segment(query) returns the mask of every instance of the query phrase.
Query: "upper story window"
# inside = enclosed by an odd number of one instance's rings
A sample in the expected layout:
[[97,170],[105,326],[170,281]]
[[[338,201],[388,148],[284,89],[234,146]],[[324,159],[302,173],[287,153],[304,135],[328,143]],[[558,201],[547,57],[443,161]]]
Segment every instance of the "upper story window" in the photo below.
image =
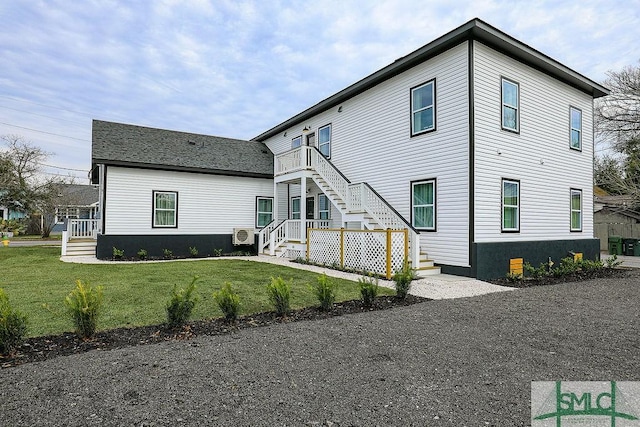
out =
[[177,211],[178,193],[176,192],[160,191],[153,191],[153,227],[177,228]]
[[435,130],[435,80],[432,80],[422,85],[411,89],[411,136],[413,136],[430,131]]
[[571,227],[571,231],[582,231],[582,191],[578,189],[571,189]]
[[581,150],[582,146],[582,111],[576,108],[572,107],[570,109],[570,146],[572,149]]
[[436,231],[436,213],[435,215],[436,199],[435,195],[436,189],[436,180],[426,180],[428,181],[413,182],[411,185],[412,196],[411,201],[412,224],[415,228],[425,230],[432,231]]
[[256,202],[256,224],[257,228],[262,228],[269,224],[273,219],[273,197],[257,197]]
[[520,232],[520,223],[519,225],[520,213],[519,209],[520,201],[520,182],[518,181],[502,179],[502,232]]
[[299,147],[302,145],[302,137],[301,135],[293,138],[292,137],[291,149]]
[[331,154],[331,125],[329,124],[318,129],[318,149],[325,157],[329,158]]
[[502,78],[502,87],[501,91],[502,101],[502,129],[515,132],[519,132],[519,84],[509,80]]

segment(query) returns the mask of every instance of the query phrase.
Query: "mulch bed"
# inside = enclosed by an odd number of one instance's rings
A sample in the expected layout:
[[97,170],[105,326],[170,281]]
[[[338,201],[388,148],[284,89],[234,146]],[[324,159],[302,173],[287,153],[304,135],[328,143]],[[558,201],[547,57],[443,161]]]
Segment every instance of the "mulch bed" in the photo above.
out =
[[222,318],[194,321],[190,322],[180,329],[171,329],[163,325],[157,325],[141,327],[112,329],[98,332],[91,340],[84,340],[73,333],[29,338],[12,355],[6,356],[0,355],[0,368],[6,368],[27,363],[41,361],[61,356],[81,353],[93,350],[108,350],[132,346],[149,344],[172,340],[184,340],[203,335],[222,335],[245,329],[299,321],[323,319],[350,314],[389,309],[401,306],[406,306],[429,301],[429,299],[408,295],[404,301],[393,296],[381,296],[376,298],[372,308],[364,308],[360,299],[336,303],[330,312],[323,312],[317,307],[310,307],[291,311],[287,317],[277,317],[274,312],[265,312],[239,318],[234,322],[227,322]]
[[522,288],[526,288],[536,286],[542,286],[553,285],[561,283],[582,281],[600,278],[608,278],[625,277],[635,269],[621,267],[615,268],[605,268],[588,272],[580,271],[573,274],[559,277],[552,276],[547,276],[535,279],[529,277],[516,281],[505,278],[501,278],[490,281],[491,283],[507,287]]

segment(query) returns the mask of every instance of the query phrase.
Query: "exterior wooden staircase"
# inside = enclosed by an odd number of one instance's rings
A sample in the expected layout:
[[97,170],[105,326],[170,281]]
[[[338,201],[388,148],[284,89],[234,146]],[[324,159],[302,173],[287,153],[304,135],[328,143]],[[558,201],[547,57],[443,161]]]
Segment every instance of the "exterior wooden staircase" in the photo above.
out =
[[[315,147],[303,146],[276,156],[275,171],[276,180],[281,176],[285,178],[289,174],[297,173],[305,179],[310,177],[342,215],[345,222],[359,222],[365,230],[408,230],[409,236],[409,260],[419,276],[439,274],[440,270],[420,247],[419,232],[371,187],[366,183],[352,183],[328,160]],[[286,228],[288,220],[278,224],[273,223],[261,231],[260,238],[260,250],[277,235],[281,236],[286,233],[278,234],[281,229]],[[269,254],[276,255],[276,249],[282,246],[284,240],[280,239],[275,245],[270,245]],[[286,249],[279,251],[280,255],[286,253]]]

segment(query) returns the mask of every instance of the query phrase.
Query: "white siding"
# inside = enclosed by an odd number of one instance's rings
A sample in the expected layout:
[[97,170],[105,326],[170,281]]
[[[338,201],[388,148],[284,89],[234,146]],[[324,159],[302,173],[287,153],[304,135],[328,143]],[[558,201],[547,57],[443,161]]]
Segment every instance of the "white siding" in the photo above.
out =
[[[476,42],[474,52],[475,130],[475,242],[487,242],[528,240],[555,240],[593,238],[593,197],[592,193],[593,123],[592,97]],[[502,178],[521,180],[520,233],[501,233],[501,182]],[[520,84],[520,133],[516,134],[501,130],[501,76]],[[581,233],[570,232],[570,188],[582,189],[583,194],[583,229]],[[570,105],[582,109],[582,152],[569,149],[569,113]]]
[[[256,196],[273,197],[273,181],[269,179],[261,179],[141,169],[112,167],[107,168],[107,177],[105,234],[118,235],[189,234],[232,234],[234,227],[255,228]],[[178,228],[152,228],[152,190],[171,191],[178,191]]]
[[[351,182],[367,182],[401,214],[409,221],[410,215],[410,181],[437,178],[437,232],[421,232],[423,247],[436,262],[461,266],[469,265],[468,165],[468,91],[467,42],[460,45],[405,72],[343,103],[341,113],[336,106],[290,129],[265,141],[268,147],[276,154],[291,149],[291,137],[302,134],[302,128],[308,126],[317,133],[317,128],[332,123],[331,160]],[[436,131],[410,138],[410,88],[436,78]]]

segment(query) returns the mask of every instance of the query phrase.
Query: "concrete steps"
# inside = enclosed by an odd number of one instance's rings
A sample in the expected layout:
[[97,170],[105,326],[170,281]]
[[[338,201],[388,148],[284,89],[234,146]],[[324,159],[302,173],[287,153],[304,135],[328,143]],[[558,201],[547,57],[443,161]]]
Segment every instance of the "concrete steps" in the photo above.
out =
[[96,248],[97,242],[93,239],[75,239],[67,242],[67,251],[66,256],[96,256]]

